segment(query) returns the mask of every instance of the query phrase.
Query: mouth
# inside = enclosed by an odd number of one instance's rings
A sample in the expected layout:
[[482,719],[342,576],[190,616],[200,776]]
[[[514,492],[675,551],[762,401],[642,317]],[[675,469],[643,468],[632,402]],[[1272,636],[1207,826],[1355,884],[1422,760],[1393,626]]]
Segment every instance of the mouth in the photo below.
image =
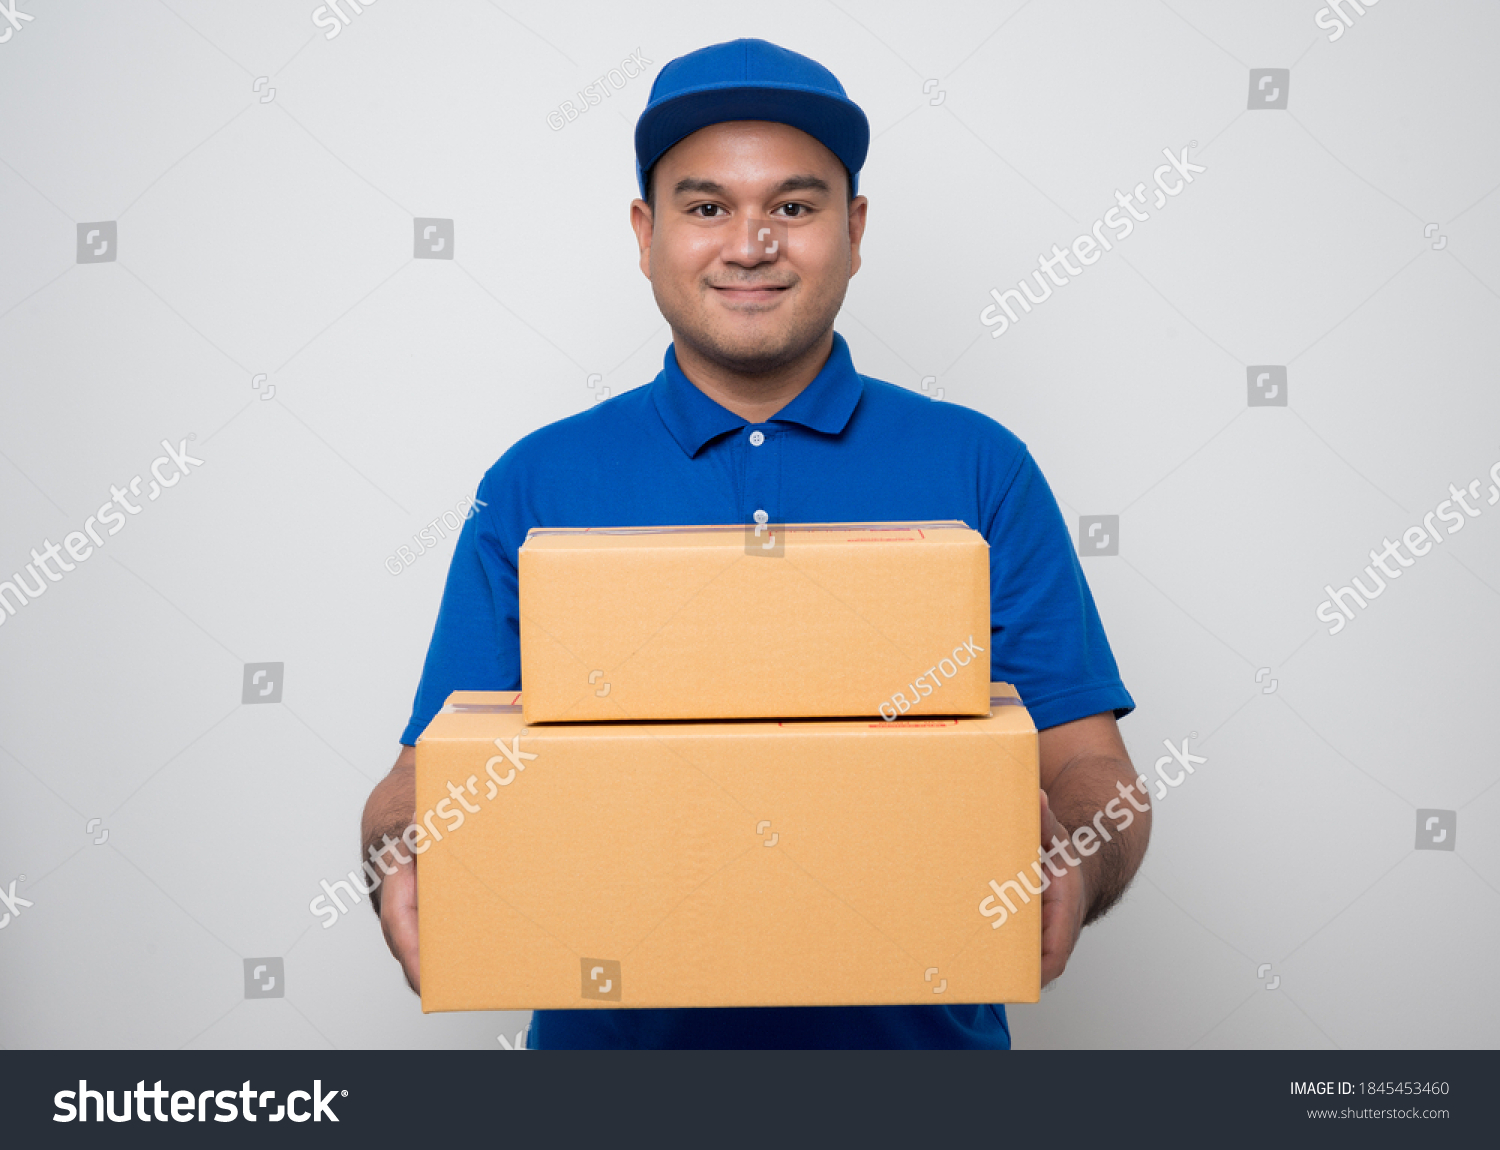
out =
[[780,295],[788,291],[791,285],[765,284],[747,284],[709,285],[722,299],[729,303],[746,304],[764,304],[776,301]]

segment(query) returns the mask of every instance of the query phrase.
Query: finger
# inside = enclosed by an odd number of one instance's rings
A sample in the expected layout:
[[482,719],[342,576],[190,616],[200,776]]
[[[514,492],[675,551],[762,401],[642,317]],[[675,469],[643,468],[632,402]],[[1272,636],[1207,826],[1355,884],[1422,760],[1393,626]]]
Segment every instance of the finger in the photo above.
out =
[[1044,986],[1062,974],[1077,943],[1081,921],[1078,911],[1082,891],[1078,874],[1069,867],[1062,877],[1053,878],[1043,896],[1042,919],[1042,982]]
[[[1043,824],[1041,838],[1043,849],[1048,850],[1054,850],[1060,842],[1065,842],[1068,837],[1066,828],[1053,817],[1049,817]],[[1054,860],[1059,856],[1054,855]]]
[[1051,810],[1050,801],[1045,790],[1040,790],[1040,802],[1043,840],[1050,846],[1051,841],[1063,829],[1060,821]]
[[391,952],[401,964],[409,984],[415,992],[419,992],[419,946],[416,875],[414,864],[399,865],[396,873],[388,877],[382,895],[382,929]]
[[1065,911],[1060,902],[1055,901],[1043,907],[1043,930],[1041,964],[1041,983],[1043,988],[1062,974],[1071,953],[1071,938],[1065,924]]

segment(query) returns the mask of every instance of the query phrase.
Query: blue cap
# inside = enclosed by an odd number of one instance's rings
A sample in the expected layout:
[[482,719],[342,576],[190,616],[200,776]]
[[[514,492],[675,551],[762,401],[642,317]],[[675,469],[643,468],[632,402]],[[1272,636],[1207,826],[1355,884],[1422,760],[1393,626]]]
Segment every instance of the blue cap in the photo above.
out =
[[652,86],[649,102],[635,126],[636,169],[641,195],[645,196],[645,174],[667,150],[695,131],[717,123],[742,120],[781,122],[807,133],[827,147],[846,167],[853,192],[868,149],[870,135],[867,118],[828,69],[807,57],[759,39],[746,38],[706,47],[672,60],[662,67]]

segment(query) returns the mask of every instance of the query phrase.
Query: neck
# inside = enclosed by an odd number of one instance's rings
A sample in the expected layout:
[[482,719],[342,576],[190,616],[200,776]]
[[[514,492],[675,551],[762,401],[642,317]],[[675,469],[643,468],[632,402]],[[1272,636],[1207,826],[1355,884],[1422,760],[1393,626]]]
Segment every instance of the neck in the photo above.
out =
[[684,375],[707,396],[750,423],[764,423],[787,405],[814,379],[827,361],[833,347],[833,332],[831,327],[816,343],[789,363],[763,373],[738,372],[704,356],[674,333],[674,346],[678,364]]

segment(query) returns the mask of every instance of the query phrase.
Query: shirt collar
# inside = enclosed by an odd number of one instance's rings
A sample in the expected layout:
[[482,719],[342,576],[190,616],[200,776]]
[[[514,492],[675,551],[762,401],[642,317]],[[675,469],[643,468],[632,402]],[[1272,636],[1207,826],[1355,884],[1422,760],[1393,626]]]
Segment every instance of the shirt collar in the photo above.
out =
[[[653,383],[653,400],[666,427],[689,457],[694,457],[713,438],[746,425],[747,420],[713,401],[685,376],[677,362],[674,345],[668,345],[662,371]],[[863,381],[854,369],[846,341],[834,331],[831,353],[817,375],[798,395],[767,422],[791,422],[825,434],[836,435],[842,432],[862,395]]]

